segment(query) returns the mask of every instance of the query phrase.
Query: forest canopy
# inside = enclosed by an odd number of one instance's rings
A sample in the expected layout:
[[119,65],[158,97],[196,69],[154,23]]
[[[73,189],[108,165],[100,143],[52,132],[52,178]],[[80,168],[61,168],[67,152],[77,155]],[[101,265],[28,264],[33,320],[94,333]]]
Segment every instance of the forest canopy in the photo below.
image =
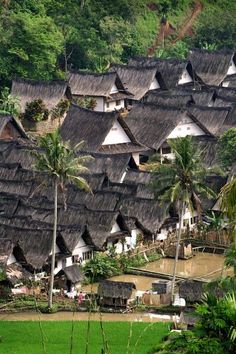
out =
[[40,80],[48,80],[56,78],[63,78],[67,69],[85,69],[99,72],[105,70],[111,62],[126,63],[131,55],[154,55],[164,57],[186,57],[189,48],[196,47],[209,49],[236,48],[236,1],[230,0],[104,0],[0,0],[0,29],[1,33],[0,42],[0,72],[1,86],[10,82],[15,76]]

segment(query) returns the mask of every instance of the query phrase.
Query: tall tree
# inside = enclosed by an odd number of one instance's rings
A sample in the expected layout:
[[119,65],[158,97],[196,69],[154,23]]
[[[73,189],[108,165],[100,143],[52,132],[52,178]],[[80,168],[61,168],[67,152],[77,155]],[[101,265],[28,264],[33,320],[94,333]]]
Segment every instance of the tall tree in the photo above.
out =
[[77,155],[83,143],[82,141],[72,149],[69,144],[62,141],[59,130],[54,131],[56,132],[46,134],[45,136],[39,138],[39,151],[35,153],[36,161],[35,167],[37,171],[46,172],[51,178],[53,183],[54,193],[54,220],[53,231],[52,248],[51,271],[50,285],[48,301],[48,306],[50,310],[52,307],[52,299],[54,279],[55,261],[55,254],[57,230],[58,197],[58,187],[60,186],[63,188],[66,182],[71,182],[76,184],[80,188],[86,191],[90,191],[90,188],[86,180],[79,175],[89,170],[83,165],[92,157],[88,156],[79,156]]
[[177,206],[179,218],[179,226],[177,232],[177,241],[175,259],[174,263],[171,293],[173,302],[177,266],[184,215],[187,207],[192,211],[195,207],[200,216],[201,210],[201,205],[200,196],[203,195],[209,197],[215,196],[215,193],[204,182],[204,178],[208,172],[202,163],[202,155],[193,142],[192,137],[186,135],[186,137],[168,140],[168,143],[171,148],[173,155],[173,160],[167,160],[162,163],[155,156],[148,165],[148,169],[153,173],[152,186],[156,195],[157,199],[171,202]]

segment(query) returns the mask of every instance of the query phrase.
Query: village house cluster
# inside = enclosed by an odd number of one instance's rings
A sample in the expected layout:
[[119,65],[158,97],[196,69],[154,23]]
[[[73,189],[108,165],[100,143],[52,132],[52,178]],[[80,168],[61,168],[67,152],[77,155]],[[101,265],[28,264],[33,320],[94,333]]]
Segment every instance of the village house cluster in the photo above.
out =
[[[132,58],[127,65],[112,64],[107,73],[98,74],[83,72],[70,72],[67,81],[55,81],[47,83],[18,80],[12,82],[11,95],[18,98],[22,117],[28,103],[38,99],[42,100],[49,113],[47,120],[32,123],[22,119],[22,124],[12,116],[0,114],[0,265],[6,272],[8,278],[14,285],[23,277],[39,277],[49,271],[52,245],[53,211],[53,192],[49,181],[45,185],[45,175],[34,170],[34,158],[32,151],[36,149],[34,139],[28,138],[54,130],[59,124],[62,138],[74,145],[84,140],[83,153],[92,155],[95,159],[88,163],[89,173],[84,176],[93,190],[93,194],[86,193],[71,185],[67,185],[66,196],[67,209],[65,211],[63,196],[59,200],[56,264],[55,274],[64,274],[73,285],[83,278],[78,265],[92,258],[94,251],[105,251],[114,246],[116,253],[126,252],[135,248],[138,240],[164,240],[176,227],[179,218],[168,206],[168,202],[164,207],[155,199],[152,191],[149,187],[151,176],[142,165],[157,151],[161,156],[171,158],[172,152],[166,140],[189,135],[193,136],[196,143],[204,152],[203,161],[208,168],[217,164],[217,146],[219,136],[230,128],[236,127],[236,52],[232,51],[211,52],[200,50],[190,50],[188,60],[180,60],[149,58]],[[225,182],[225,178],[217,176],[206,176],[206,182],[218,192]],[[197,220],[197,214],[186,210],[184,217],[184,226],[191,231]],[[55,115],[55,110],[60,102],[71,102],[69,110],[65,113]],[[203,205],[205,210],[213,208],[215,200],[204,200]]]

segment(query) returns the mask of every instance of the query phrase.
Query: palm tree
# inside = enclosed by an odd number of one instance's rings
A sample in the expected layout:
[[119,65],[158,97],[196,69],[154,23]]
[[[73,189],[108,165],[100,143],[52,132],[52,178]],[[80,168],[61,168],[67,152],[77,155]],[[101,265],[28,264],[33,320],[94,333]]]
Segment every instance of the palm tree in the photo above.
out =
[[52,297],[54,280],[55,258],[56,239],[57,231],[57,220],[58,198],[58,188],[59,186],[63,188],[66,182],[71,182],[76,184],[80,188],[87,191],[90,191],[90,187],[84,178],[78,175],[89,170],[83,165],[92,157],[88,156],[82,156],[78,157],[77,153],[84,143],[82,142],[77,145],[72,149],[69,144],[62,141],[58,128],[55,132],[46,134],[45,136],[39,138],[39,151],[35,152],[36,162],[35,166],[36,170],[47,173],[52,179],[54,187],[54,220],[53,231],[52,248],[51,271],[50,285],[48,301],[48,306],[50,310],[52,307]]
[[202,209],[199,196],[202,195],[209,197],[215,196],[215,194],[204,182],[204,178],[208,171],[202,166],[202,153],[197,149],[190,136],[186,136],[186,137],[168,140],[168,143],[172,150],[173,154],[173,160],[165,160],[161,163],[159,158],[153,157],[147,167],[153,174],[151,186],[154,190],[157,199],[164,201],[168,201],[177,206],[179,218],[179,225],[177,233],[177,242],[171,290],[172,300],[173,302],[176,276],[176,271],[178,259],[181,235],[182,231],[184,214],[187,207],[192,211],[195,207],[200,217]]
[[235,224],[236,216],[236,178],[233,176],[231,180],[222,188],[220,193],[221,203],[221,208],[225,213],[230,223],[229,222],[230,233],[232,237],[233,241],[229,249],[226,253],[225,257],[225,263],[226,267],[230,267],[232,266],[234,270],[234,274],[236,275],[236,222]]

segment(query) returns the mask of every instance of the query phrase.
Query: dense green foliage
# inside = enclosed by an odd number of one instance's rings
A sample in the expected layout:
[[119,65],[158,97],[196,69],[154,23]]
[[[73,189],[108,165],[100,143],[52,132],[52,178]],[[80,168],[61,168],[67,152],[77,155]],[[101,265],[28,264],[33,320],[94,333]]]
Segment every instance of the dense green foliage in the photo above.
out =
[[186,32],[183,38],[173,45],[172,40],[178,37],[179,31],[190,17],[195,1],[191,0],[112,0],[43,0],[39,1],[35,0],[0,0],[0,28],[1,32],[0,45],[0,78],[7,84],[15,75],[26,78],[48,80],[54,78],[63,77],[69,68],[102,71],[112,62],[126,62],[131,55],[147,55],[149,48],[153,46],[159,31],[161,20],[165,17],[175,29],[173,35],[155,46],[154,54],[164,57],[185,57],[190,47],[220,48],[227,47],[231,48],[236,46],[236,2],[232,0],[200,0],[204,7],[191,26],[191,31]]
[[219,140],[219,155],[221,163],[223,167],[228,168],[236,161],[235,150],[236,152],[236,128],[231,128],[222,135]]
[[178,353],[193,354],[224,354],[222,353],[233,354],[236,350],[236,300],[234,292],[226,294],[224,298],[218,299],[213,295],[211,294],[206,295],[203,303],[197,306],[196,313],[200,318],[192,331],[183,332],[179,335],[174,337],[170,337],[166,343],[157,347],[156,350],[162,348],[161,353],[166,354],[173,353],[180,354]]
[[[70,342],[72,326],[71,321],[42,321],[41,324],[42,331],[40,331],[40,325],[38,321],[0,321],[1,340],[0,345],[0,352],[6,354],[40,354],[45,352],[49,354],[85,353],[85,349],[87,336],[87,322],[83,321],[77,321],[80,318],[78,313],[74,317],[75,321],[74,327],[73,350],[70,352]],[[135,354],[146,354],[148,350],[152,348],[154,344],[160,341],[163,336],[167,334],[168,330],[168,323],[133,323],[132,328],[132,335],[130,341],[130,354],[134,351]],[[125,353],[127,352],[128,339],[130,335],[130,322],[103,322],[104,331],[108,344],[110,354]],[[91,321],[90,325],[89,346],[88,350],[89,354],[100,354],[103,347],[103,338],[101,330],[100,323]],[[42,336],[45,345],[46,351],[43,350]]]
[[84,268],[84,272],[86,276],[91,282],[117,275],[121,274],[126,271],[130,267],[135,267],[142,266],[149,262],[154,261],[160,258],[160,254],[154,251],[146,256],[145,259],[143,254],[138,254],[130,256],[129,254],[122,254],[116,257],[111,249],[111,253],[107,255],[107,254],[97,252],[94,257],[85,264]]

